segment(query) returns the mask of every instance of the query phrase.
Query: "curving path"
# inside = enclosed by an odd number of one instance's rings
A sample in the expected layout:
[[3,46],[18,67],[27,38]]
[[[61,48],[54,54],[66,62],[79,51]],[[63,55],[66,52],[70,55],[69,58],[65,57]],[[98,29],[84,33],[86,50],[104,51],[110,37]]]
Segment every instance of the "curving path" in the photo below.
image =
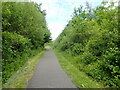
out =
[[27,88],[77,88],[72,82],[70,78],[67,75],[62,69],[58,61],[56,56],[52,50],[51,51],[49,46],[47,46],[46,49],[46,51],[44,55],[37,65],[36,70],[32,78],[28,81],[28,85]]

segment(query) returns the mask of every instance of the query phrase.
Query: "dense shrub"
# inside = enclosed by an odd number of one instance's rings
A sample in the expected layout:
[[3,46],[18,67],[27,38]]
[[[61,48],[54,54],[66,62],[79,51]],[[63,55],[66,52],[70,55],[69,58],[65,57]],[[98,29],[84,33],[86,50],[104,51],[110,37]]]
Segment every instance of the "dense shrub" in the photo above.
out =
[[2,40],[3,38],[2,43],[3,43],[2,46],[3,47],[2,50],[3,50],[2,55],[3,59],[2,60],[2,68],[3,72],[2,75],[3,73],[2,77],[4,81],[5,80],[11,76],[14,72],[15,71],[21,66],[23,65],[25,61],[22,59],[23,54],[27,54],[27,58],[28,57],[30,53],[28,52],[30,52],[30,48],[31,44],[29,39],[27,39],[22,36],[15,33],[6,32],[6,31],[2,33]]
[[94,9],[88,8],[85,10],[83,10],[81,6],[80,8],[74,10],[74,12],[72,20],[70,20],[68,24],[63,31],[54,42],[54,48],[62,52],[66,53],[66,56],[72,56],[70,57],[74,60],[69,59],[69,61],[73,63],[79,70],[83,71],[90,76],[96,80],[104,82],[104,85],[108,85],[110,87],[120,87],[120,46],[119,48],[120,42],[119,43],[120,37],[119,38],[118,18],[118,7],[113,5],[115,4],[112,2],[111,1],[111,5],[107,7],[105,7],[105,4],[107,4],[107,2],[105,2],[101,5]]
[[43,48],[45,43],[50,41],[50,33],[47,27],[47,26],[45,18],[45,11],[43,11],[39,8],[42,6],[34,3],[22,2],[2,2],[2,31],[3,29],[2,36],[2,57],[2,80],[3,84],[7,82],[7,81],[18,69],[24,65],[24,64],[28,59],[30,57],[36,54],[35,51],[39,50],[39,53]]

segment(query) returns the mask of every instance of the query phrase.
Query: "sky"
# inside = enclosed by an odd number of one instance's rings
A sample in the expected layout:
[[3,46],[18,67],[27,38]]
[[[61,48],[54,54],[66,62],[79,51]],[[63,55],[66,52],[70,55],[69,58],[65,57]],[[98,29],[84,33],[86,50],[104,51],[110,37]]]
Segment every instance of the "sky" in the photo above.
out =
[[81,5],[83,5],[85,8],[85,5],[86,1],[90,2],[89,3],[93,8],[101,4],[102,0],[30,0],[31,1],[37,2],[38,3],[42,3],[41,9],[44,10],[46,10],[46,15],[47,13],[46,18],[47,24],[49,29],[51,33],[52,38],[54,41],[57,37],[62,31],[67,24],[70,19],[71,21],[72,16],[71,16],[74,10],[74,8],[76,8],[80,6]]

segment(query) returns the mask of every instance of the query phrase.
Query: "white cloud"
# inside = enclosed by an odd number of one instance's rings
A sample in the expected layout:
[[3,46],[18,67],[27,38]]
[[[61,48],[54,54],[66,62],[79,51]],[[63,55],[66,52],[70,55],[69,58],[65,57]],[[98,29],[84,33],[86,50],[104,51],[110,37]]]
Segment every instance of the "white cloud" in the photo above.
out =
[[[114,6],[118,6],[118,2],[114,0]],[[111,5],[111,3],[109,2],[104,6],[107,7]],[[111,8],[114,9],[116,7]]]
[[[80,5],[84,5],[86,1],[93,2],[94,2],[96,1],[94,0],[30,0],[38,3],[42,3],[42,10],[46,10],[47,15],[46,18],[48,24],[48,28],[50,29],[52,36],[53,40],[56,39],[57,36],[61,33],[64,28],[64,27],[67,23],[67,21],[71,19],[71,16],[73,12],[73,10],[76,6],[76,8],[80,6]],[[97,1],[99,1],[100,3],[101,0],[95,0]]]
[[118,5],[117,1],[114,5],[114,6],[118,6]]
[[57,0],[30,0],[38,3],[42,2],[40,3],[51,3],[59,1]]
[[57,23],[53,22],[55,23],[49,23],[48,26],[52,34],[52,39],[55,40],[60,33],[61,33],[64,28],[65,25],[62,23]]
[[66,0],[64,1],[71,2],[76,2],[74,3],[79,2],[87,2],[85,1],[90,2],[100,2],[104,0]]
[[104,6],[107,7],[111,5],[112,4],[108,3]]

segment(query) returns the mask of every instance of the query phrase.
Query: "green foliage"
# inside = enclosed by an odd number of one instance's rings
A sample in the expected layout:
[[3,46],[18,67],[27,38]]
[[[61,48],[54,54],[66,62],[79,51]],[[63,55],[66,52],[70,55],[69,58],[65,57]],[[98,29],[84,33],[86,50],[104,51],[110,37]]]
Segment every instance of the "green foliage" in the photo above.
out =
[[24,64],[25,60],[24,62],[21,56],[23,56],[23,54],[26,54],[30,52],[30,45],[31,45],[29,41],[29,39],[27,39],[22,36],[15,33],[6,32],[6,31],[2,33],[2,43],[3,41],[2,48],[3,52],[2,53],[2,58],[3,56],[2,63],[3,76],[3,80],[5,79],[6,81],[6,75],[8,79],[10,75],[11,77],[12,72],[13,74],[15,70],[16,71],[19,67],[20,66],[23,64]]
[[96,80],[103,82],[105,86],[114,87],[120,88],[120,43],[118,19],[118,7],[115,7],[113,2],[110,3],[112,4],[108,7],[105,7],[105,4],[107,4],[107,2],[104,2],[103,4],[95,9],[91,9],[89,5],[87,5],[88,7],[85,11],[84,9],[83,11],[82,6],[79,8],[74,10],[74,12],[72,20],[70,20],[68,24],[63,31],[54,42],[54,48],[57,49],[62,52],[64,51],[66,54],[66,56],[68,56],[71,58],[76,58],[74,59],[69,61],[75,65],[79,70],[83,71],[90,76]]
[[[24,53],[27,53],[29,50],[31,46],[30,40],[26,38],[25,38],[22,36],[15,33],[6,32],[6,31],[2,33],[3,48],[2,51],[3,49],[2,57],[3,55],[4,59],[7,59],[17,57],[16,55],[17,55],[21,56],[23,52]],[[20,54],[17,54],[18,53]]]
[[20,3],[10,2],[5,2],[7,3],[3,3],[2,6],[3,9],[2,10],[3,14],[2,12],[3,20],[3,31],[16,32],[18,34],[23,35],[23,36],[28,38],[31,39],[31,42],[35,49],[40,46],[43,46],[44,44],[44,38],[49,41],[50,33],[47,28],[45,19],[44,12],[40,10],[40,5],[39,5],[32,3],[22,3],[18,2]]
[[2,80],[3,84],[6,83],[9,78],[21,67],[22,67],[28,58],[36,54],[33,52],[36,50],[40,50],[40,52],[43,48],[45,43],[50,41],[50,31],[48,30],[45,18],[45,11],[41,11],[40,7],[42,6],[35,3],[21,2],[2,2],[2,31],[3,29],[2,36],[2,41],[3,45],[2,50],[2,67],[3,65],[2,71],[2,75],[3,79]]

